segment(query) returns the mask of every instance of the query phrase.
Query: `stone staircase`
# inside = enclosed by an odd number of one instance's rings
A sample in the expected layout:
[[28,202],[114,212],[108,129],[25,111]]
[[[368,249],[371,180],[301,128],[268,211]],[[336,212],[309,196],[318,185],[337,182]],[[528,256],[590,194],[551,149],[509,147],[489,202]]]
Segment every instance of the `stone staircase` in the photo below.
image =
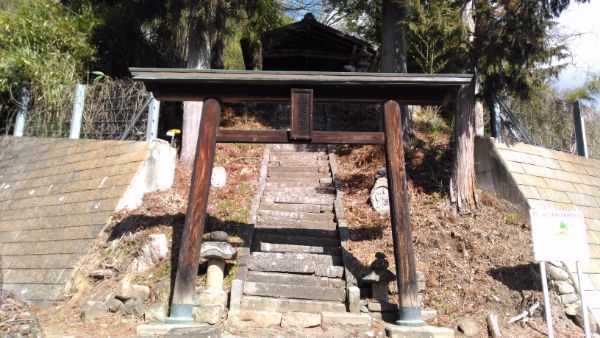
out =
[[256,214],[256,221],[250,254],[248,258],[239,311],[266,311],[284,314],[301,312],[318,316],[322,313],[339,312],[347,312],[347,293],[340,239],[334,212],[334,203],[336,191],[333,185],[328,156],[325,147],[285,145],[272,145],[263,189]]

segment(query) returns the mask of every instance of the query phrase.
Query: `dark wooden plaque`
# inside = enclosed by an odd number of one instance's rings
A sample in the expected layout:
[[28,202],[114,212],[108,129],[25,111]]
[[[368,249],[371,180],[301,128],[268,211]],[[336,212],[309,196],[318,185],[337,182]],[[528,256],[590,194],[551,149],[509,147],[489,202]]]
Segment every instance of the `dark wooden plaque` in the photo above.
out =
[[293,140],[309,140],[312,138],[313,108],[313,89],[297,89],[293,88],[291,91],[291,127],[290,138]]

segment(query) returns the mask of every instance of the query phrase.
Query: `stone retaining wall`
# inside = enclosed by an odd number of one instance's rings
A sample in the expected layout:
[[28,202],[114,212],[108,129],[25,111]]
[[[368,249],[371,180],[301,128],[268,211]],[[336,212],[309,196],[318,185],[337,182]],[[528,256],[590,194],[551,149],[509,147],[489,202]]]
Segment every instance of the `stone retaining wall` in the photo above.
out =
[[106,225],[116,210],[135,207],[140,203],[144,193],[152,190],[168,188],[172,185],[175,161],[175,151],[165,142],[160,141],[151,143],[141,142],[0,137],[0,250],[3,293],[13,293],[19,297],[39,305],[50,305],[61,299],[63,289],[80,258],[91,246],[92,242]]

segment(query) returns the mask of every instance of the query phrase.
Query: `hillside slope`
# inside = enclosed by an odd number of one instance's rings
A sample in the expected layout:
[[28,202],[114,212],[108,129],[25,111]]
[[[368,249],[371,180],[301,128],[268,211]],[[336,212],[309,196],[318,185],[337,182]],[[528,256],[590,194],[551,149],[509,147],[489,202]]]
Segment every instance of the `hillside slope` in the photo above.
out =
[[[543,299],[538,265],[534,263],[530,229],[514,206],[482,191],[478,191],[479,207],[474,213],[458,214],[449,202],[446,191],[449,180],[452,161],[452,150],[449,133],[443,130],[431,131],[429,124],[417,122],[414,139],[406,155],[406,166],[409,182],[410,210],[417,269],[425,274],[426,288],[423,294],[423,307],[438,310],[438,318],[429,324],[454,328],[458,318],[467,317],[476,321],[480,328],[480,336],[487,336],[486,316],[496,313],[503,333],[511,337],[530,337],[546,335],[546,327],[543,318]],[[377,251],[383,251],[388,259],[393,257],[392,235],[389,217],[380,218],[370,205],[369,196],[377,169],[386,166],[382,146],[358,146],[354,147],[341,147],[337,150],[339,175],[344,188],[344,205],[350,229],[350,251],[362,264],[363,274]],[[557,297],[552,294],[552,307],[555,335],[567,337],[583,336],[582,330],[566,317]],[[540,302],[540,308],[527,323],[507,325],[508,319],[517,315],[536,301]],[[397,297],[391,296],[392,301],[396,301]]]
[[[425,273],[426,289],[423,293],[424,307],[438,310],[438,317],[429,324],[456,328],[457,319],[464,316],[473,319],[479,327],[478,336],[487,336],[486,315],[496,313],[505,337],[529,337],[544,336],[546,332],[541,309],[526,323],[507,325],[507,319],[518,314],[532,302],[543,302],[537,267],[533,262],[530,230],[513,207],[479,191],[479,210],[469,214],[457,214],[448,201],[446,191],[452,160],[452,150],[447,129],[432,128],[429,124],[417,122],[415,136],[406,155],[409,181],[411,219],[414,230],[414,244],[418,270]],[[91,250],[74,280],[72,292],[57,308],[35,309],[46,335],[131,335],[142,319],[110,314],[104,318],[86,322],[80,319],[81,307],[88,300],[103,300],[123,278],[128,277],[139,283],[150,286],[153,290],[148,304],[163,299],[171,278],[172,264],[176,264],[191,172],[181,168],[177,172],[175,187],[169,191],[147,195],[143,206],[136,210],[116,216],[112,224]],[[380,218],[370,206],[368,197],[376,170],[385,164],[381,147],[371,146],[337,147],[339,173],[344,189],[346,218],[351,229],[350,252],[358,260],[357,269],[364,272],[379,250],[389,258],[393,256],[389,218]],[[225,166],[228,174],[228,185],[223,189],[211,189],[207,231],[226,230],[238,246],[247,239],[246,219],[257,184],[262,152],[262,145],[218,145],[216,164]],[[169,239],[171,258],[162,260],[154,269],[142,274],[131,273],[130,266],[148,234],[165,233]],[[552,312],[556,337],[583,337],[582,331],[566,318],[554,295]],[[300,333],[266,329],[235,333],[247,336],[287,335],[294,336]],[[117,272],[114,277],[102,280],[93,279],[88,275],[95,270],[108,268]],[[234,262],[229,262],[226,270],[229,282],[235,270]],[[198,288],[203,286],[204,271],[201,267]],[[315,333],[314,329],[302,333],[309,336]]]

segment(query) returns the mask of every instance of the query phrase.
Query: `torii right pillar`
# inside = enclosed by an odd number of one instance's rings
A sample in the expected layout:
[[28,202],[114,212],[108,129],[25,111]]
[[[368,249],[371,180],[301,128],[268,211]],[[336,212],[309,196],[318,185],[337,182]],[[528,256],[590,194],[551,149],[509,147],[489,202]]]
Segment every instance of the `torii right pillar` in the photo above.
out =
[[406,172],[405,170],[402,128],[400,116],[400,107],[397,101],[391,100],[384,103],[385,146],[386,162],[389,192],[390,211],[392,227],[392,231],[399,301],[399,318],[395,323],[404,326],[421,326],[426,325],[422,319],[418,299],[418,289],[410,219]]

